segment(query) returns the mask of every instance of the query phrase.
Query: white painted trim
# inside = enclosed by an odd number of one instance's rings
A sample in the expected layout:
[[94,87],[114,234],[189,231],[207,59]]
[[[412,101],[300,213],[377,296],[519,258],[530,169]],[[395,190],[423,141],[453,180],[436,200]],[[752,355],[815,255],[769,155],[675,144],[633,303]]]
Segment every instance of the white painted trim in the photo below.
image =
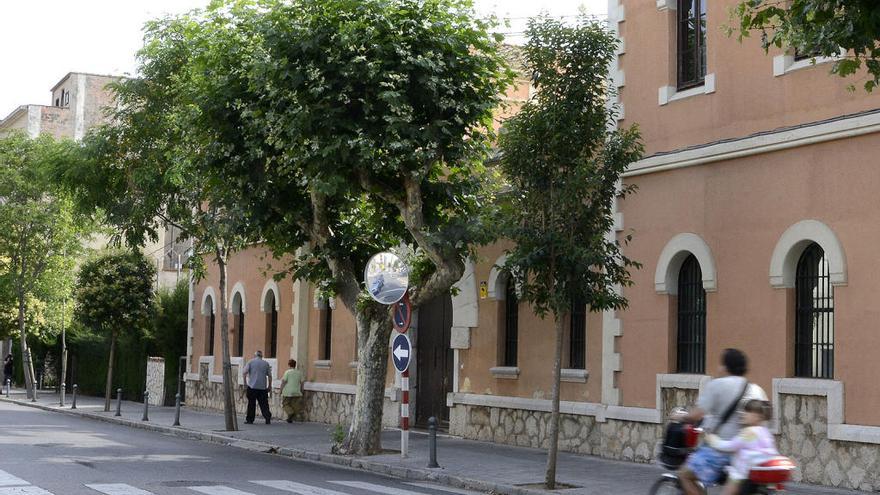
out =
[[240,295],[241,299],[241,312],[247,313],[246,296],[246,292],[243,285],[242,281],[237,281],[233,287],[230,298],[229,314],[239,314],[234,311],[235,305],[235,298],[236,294]]
[[678,91],[675,86],[664,86],[658,89],[658,102],[661,107],[671,102],[693,97],[695,96],[714,93],[716,89],[715,84],[715,73],[706,74],[703,85],[681,91]]
[[499,366],[490,368],[489,370],[493,377],[497,379],[518,379],[520,372],[520,368],[516,367],[511,367]]
[[490,270],[488,282],[488,299],[501,300],[505,300],[505,279],[508,277],[502,277],[502,270],[507,258],[506,254],[503,254],[497,258]]
[[652,156],[631,164],[623,176],[626,178],[635,176],[741,158],[803,146],[880,132],[880,112],[826,122],[724,142]]
[[658,11],[667,11],[665,10],[676,11],[677,9],[677,5],[676,0],[656,0],[656,4]]
[[335,393],[339,394],[354,395],[356,394],[356,386],[348,384],[341,384],[317,382],[304,382],[304,390],[316,392]]
[[478,317],[478,300],[477,285],[475,273],[475,265],[472,259],[465,260],[465,269],[461,279],[453,285],[456,293],[452,297],[452,327],[458,327],[472,328],[479,326]]
[[770,285],[775,288],[793,288],[795,283],[797,264],[803,251],[813,242],[817,243],[824,251],[829,267],[829,274],[832,285],[837,286],[847,285],[847,266],[845,253],[838,238],[832,229],[818,220],[803,220],[789,227],[782,235],[776,245],[771,257],[769,273]]
[[[880,444],[880,427],[876,426],[845,424],[844,403],[844,387],[843,382],[832,380],[795,378],[775,378],[773,382],[773,396],[774,418],[781,418],[783,414],[780,395],[813,395],[826,397],[827,408],[827,420],[828,428],[827,433],[829,440],[843,441],[874,444]],[[778,422],[774,423],[774,433],[778,433]]]
[[85,102],[86,98],[85,83],[86,75],[82,74],[76,74],[77,91],[74,124],[74,140],[79,141],[84,137],[85,131]]
[[717,290],[717,274],[716,265],[711,250],[708,245],[697,233],[682,233],[673,237],[662,250],[656,267],[654,276],[655,290],[658,294],[668,294],[673,295],[677,294],[679,273],[683,263],[691,253],[695,256],[700,266],[704,291],[713,292]]
[[313,362],[313,366],[317,369],[330,369],[332,364],[330,360],[317,360]]
[[835,62],[841,58],[846,56],[846,50],[842,49],[839,55],[830,57],[824,56],[813,57],[795,61],[794,55],[789,53],[774,56],[773,61],[773,73],[774,77],[779,77],[791,72],[801,70],[819,65]]
[[589,376],[588,371],[584,369],[562,369],[561,372],[560,380],[564,382],[581,383],[586,383]]
[[[448,403],[452,405],[458,404],[474,406],[491,407],[546,412],[552,411],[552,401],[545,399],[537,399],[503,396],[486,395],[463,393],[449,394]],[[560,412],[566,414],[597,417],[597,421],[604,421],[605,408],[602,404],[583,402],[560,401]]]
[[266,307],[266,299],[269,292],[271,290],[274,294],[275,311],[280,311],[280,291],[277,284],[273,279],[268,279],[263,288],[260,299],[260,308],[262,312],[269,313],[271,309]]
[[38,137],[41,131],[42,113],[42,106],[30,105],[27,108],[27,132],[30,138],[34,138]]
[[217,298],[213,287],[210,286],[205,289],[203,293],[201,302],[200,311],[203,316],[207,316],[209,314],[207,309],[206,304],[208,297],[210,297],[212,302],[211,313],[216,314],[217,312]]
[[185,373],[185,380],[190,381],[199,381],[200,377],[199,373],[196,373],[189,372]]
[[656,400],[656,411],[660,414],[664,409],[662,394],[662,389],[684,389],[697,390],[700,394],[712,378],[710,375],[686,374],[658,374],[656,378],[656,385],[655,394]]
[[648,408],[629,407],[619,406],[607,406],[605,414],[605,419],[612,419],[657,424],[662,423],[661,414],[659,410]]

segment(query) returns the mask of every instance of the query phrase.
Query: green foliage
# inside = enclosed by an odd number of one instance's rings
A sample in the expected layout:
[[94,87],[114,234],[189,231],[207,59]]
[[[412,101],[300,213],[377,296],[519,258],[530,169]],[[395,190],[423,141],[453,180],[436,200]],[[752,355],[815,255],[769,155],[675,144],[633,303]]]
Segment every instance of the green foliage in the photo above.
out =
[[173,397],[177,390],[177,382],[179,370],[179,357],[186,355],[188,300],[188,283],[182,279],[172,290],[164,289],[160,290],[156,299],[156,311],[149,349],[152,356],[162,356],[165,360],[165,379],[166,403],[173,403]]
[[77,321],[94,332],[119,334],[130,333],[143,333],[148,327],[154,312],[154,294],[152,290],[152,283],[156,275],[154,266],[140,252],[120,252],[102,255],[85,262],[80,269],[75,292],[76,303],[75,314]]
[[509,250],[505,268],[517,285],[522,299],[529,302],[537,313],[543,316],[549,312],[557,318],[567,313],[573,301],[581,301],[594,310],[626,307],[626,299],[614,290],[614,285],[630,285],[629,269],[639,265],[621,253],[619,244],[606,236],[612,231],[615,196],[631,192],[630,188],[617,189],[621,174],[629,164],[639,159],[642,150],[637,129],[608,130],[615,111],[606,107],[607,87],[607,68],[614,55],[616,40],[603,26],[585,17],[572,27],[547,17],[540,17],[529,21],[525,55],[535,89],[534,95],[517,114],[505,123],[500,139],[501,165],[511,190],[505,196],[506,234],[516,244]]
[[848,55],[836,61],[831,72],[843,77],[856,74],[865,67],[869,79],[863,83],[865,90],[871,92],[880,82],[880,11],[877,0],[793,0],[786,2],[775,0],[746,0],[739,3],[731,12],[732,23],[737,28],[729,28],[729,32],[737,32],[740,39],[747,37],[754,31],[760,31],[762,45],[766,51],[772,46],[788,49],[795,49],[802,53],[816,56],[839,57],[842,48]]

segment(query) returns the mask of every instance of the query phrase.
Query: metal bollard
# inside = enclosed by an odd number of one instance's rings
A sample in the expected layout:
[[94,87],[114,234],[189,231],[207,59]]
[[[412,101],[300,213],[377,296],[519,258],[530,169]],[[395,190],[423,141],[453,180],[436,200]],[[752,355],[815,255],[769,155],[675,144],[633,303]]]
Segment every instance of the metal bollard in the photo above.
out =
[[149,399],[149,391],[145,391],[143,396],[144,406],[144,410],[143,414],[142,421],[149,421],[148,417]]
[[77,407],[77,399],[78,385],[74,384],[72,388],[73,395],[71,409],[76,409]]
[[427,467],[430,468],[440,468],[440,466],[437,462],[437,418],[432,416],[428,419],[429,439],[429,461]]
[[63,407],[64,405],[65,396],[66,384],[62,383],[60,387],[59,406],[59,407]]
[[117,392],[117,405],[116,412],[115,416],[121,416],[121,411],[122,393],[122,389],[118,387]]
[[181,399],[181,394],[178,392],[175,396],[175,418],[173,426],[180,426],[180,421]]

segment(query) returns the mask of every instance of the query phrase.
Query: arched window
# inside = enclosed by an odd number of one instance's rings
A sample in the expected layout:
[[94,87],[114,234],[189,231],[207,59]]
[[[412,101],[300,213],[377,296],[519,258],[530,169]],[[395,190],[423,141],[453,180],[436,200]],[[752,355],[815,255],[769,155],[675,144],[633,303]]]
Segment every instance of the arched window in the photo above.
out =
[[829,263],[822,248],[817,243],[812,243],[804,250],[797,263],[795,286],[796,293],[795,346],[795,375],[799,377],[820,378],[834,378],[834,302],[833,289],[829,272]]
[[332,322],[333,310],[329,300],[325,302],[325,308],[323,311],[323,317],[321,333],[321,340],[320,359],[329,361],[331,358],[332,336]]
[[266,342],[265,357],[270,358],[275,358],[277,354],[278,319],[278,312],[276,306],[275,292],[271,290],[266,293],[266,298],[264,304],[264,309],[267,313],[266,336]]
[[701,374],[705,373],[706,339],[706,293],[703,286],[701,267],[695,256],[691,254],[684,261],[679,272],[678,283],[677,334],[677,372],[682,373],[692,373]]
[[213,355],[215,338],[215,315],[213,298],[209,296],[206,300],[205,305],[207,313],[206,324],[206,340],[205,355],[209,356]]
[[502,366],[513,367],[517,367],[518,339],[518,311],[519,303],[515,288],[514,280],[509,279],[505,288],[504,313],[504,329]]
[[235,352],[234,356],[244,356],[244,320],[245,314],[242,297],[240,293],[236,293],[233,297],[232,309],[235,317],[233,334],[234,338]]
[[570,345],[569,354],[569,369],[586,369],[585,363],[586,357],[586,322],[587,310],[585,302],[581,300],[573,300],[570,310],[570,332],[569,341]]

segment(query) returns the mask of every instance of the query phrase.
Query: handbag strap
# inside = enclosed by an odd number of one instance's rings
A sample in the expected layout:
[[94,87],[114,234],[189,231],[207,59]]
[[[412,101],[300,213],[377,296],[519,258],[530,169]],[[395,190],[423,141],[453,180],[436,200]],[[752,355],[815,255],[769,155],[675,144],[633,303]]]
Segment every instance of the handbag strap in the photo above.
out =
[[720,419],[719,423],[715,426],[714,430],[717,431],[724,425],[728,422],[738,407],[739,403],[741,402],[747,391],[750,385],[747,379],[746,382],[741,392],[737,398],[728,408],[725,412]]

